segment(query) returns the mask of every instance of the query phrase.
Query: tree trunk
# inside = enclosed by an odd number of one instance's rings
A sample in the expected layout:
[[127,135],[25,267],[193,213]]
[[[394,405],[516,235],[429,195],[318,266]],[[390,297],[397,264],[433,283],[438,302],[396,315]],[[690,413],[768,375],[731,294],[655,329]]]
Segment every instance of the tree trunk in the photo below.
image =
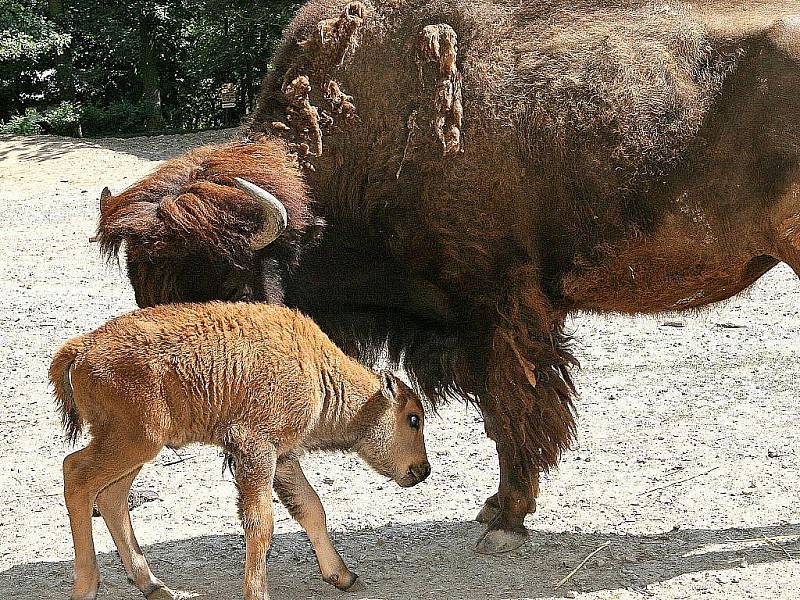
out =
[[[75,96],[75,89],[73,77],[72,52],[71,43],[58,53],[55,60],[55,69],[59,100],[72,100]],[[64,29],[64,6],[62,0],[48,0],[47,7],[47,16],[62,32]]]
[[161,101],[160,78],[157,63],[156,21],[152,15],[143,15],[139,23],[139,35],[140,47],[139,68],[142,85],[142,103],[150,112],[146,124],[146,130],[151,131],[161,129],[163,125]]

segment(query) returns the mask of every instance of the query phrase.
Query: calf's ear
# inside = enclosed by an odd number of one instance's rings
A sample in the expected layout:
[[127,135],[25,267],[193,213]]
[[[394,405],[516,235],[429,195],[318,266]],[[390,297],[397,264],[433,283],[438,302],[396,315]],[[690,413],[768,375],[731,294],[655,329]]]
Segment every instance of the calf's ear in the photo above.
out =
[[398,388],[397,382],[395,376],[389,371],[383,369],[380,373],[382,395],[392,402],[395,402],[397,398]]
[[800,13],[799,15],[784,18],[780,20],[771,27],[768,32],[768,37],[771,43],[787,56],[796,62],[800,64]]

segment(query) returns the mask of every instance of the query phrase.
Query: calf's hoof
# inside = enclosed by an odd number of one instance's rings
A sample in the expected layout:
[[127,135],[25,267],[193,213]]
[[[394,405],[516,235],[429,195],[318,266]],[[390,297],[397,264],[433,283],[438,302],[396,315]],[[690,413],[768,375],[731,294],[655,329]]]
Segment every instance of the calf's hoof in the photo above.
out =
[[99,580],[95,583],[87,586],[83,585],[78,588],[82,591],[73,590],[70,596],[70,600],[96,600],[99,587]]
[[366,586],[360,578],[356,575],[355,579],[353,581],[350,586],[345,589],[345,591],[350,592],[361,592],[366,590]]
[[358,592],[363,591],[367,588],[360,579],[358,575],[349,571],[346,575],[342,576],[338,574],[334,574],[324,578],[325,581],[343,591],[352,592]]
[[173,591],[168,588],[164,586],[165,587],[160,587],[146,594],[145,595],[146,600],[177,600],[177,595]]
[[513,551],[519,548],[527,541],[528,537],[527,530],[516,530],[488,529],[479,540],[475,549],[479,554],[494,555],[501,554]]

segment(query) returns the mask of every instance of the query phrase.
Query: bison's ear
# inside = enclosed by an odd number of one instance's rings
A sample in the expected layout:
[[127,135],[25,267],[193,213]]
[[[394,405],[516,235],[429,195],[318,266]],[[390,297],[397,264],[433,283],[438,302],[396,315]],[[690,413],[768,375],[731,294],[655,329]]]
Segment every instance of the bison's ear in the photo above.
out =
[[784,18],[773,25],[768,32],[768,36],[771,43],[783,53],[791,59],[800,63],[800,15]]
[[104,187],[101,192],[100,199],[100,210],[102,214],[106,205],[108,201],[112,196],[110,191],[108,187]]
[[396,377],[389,371],[383,369],[380,373],[382,395],[393,403],[397,400],[398,388]]

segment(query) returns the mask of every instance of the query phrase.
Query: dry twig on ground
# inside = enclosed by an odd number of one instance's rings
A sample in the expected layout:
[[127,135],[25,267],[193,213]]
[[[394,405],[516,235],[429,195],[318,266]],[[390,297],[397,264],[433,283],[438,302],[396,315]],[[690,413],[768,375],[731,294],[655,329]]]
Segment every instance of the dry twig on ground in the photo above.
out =
[[590,559],[602,550],[612,543],[608,541],[603,544],[597,548],[588,555],[566,576],[557,583],[554,587],[557,589],[569,581]]
[[708,474],[719,468],[719,465],[706,471],[687,478],[683,479],[650,489],[640,493],[636,496],[641,496],[649,494],[655,491],[661,490],[669,487],[681,484],[700,477]]

